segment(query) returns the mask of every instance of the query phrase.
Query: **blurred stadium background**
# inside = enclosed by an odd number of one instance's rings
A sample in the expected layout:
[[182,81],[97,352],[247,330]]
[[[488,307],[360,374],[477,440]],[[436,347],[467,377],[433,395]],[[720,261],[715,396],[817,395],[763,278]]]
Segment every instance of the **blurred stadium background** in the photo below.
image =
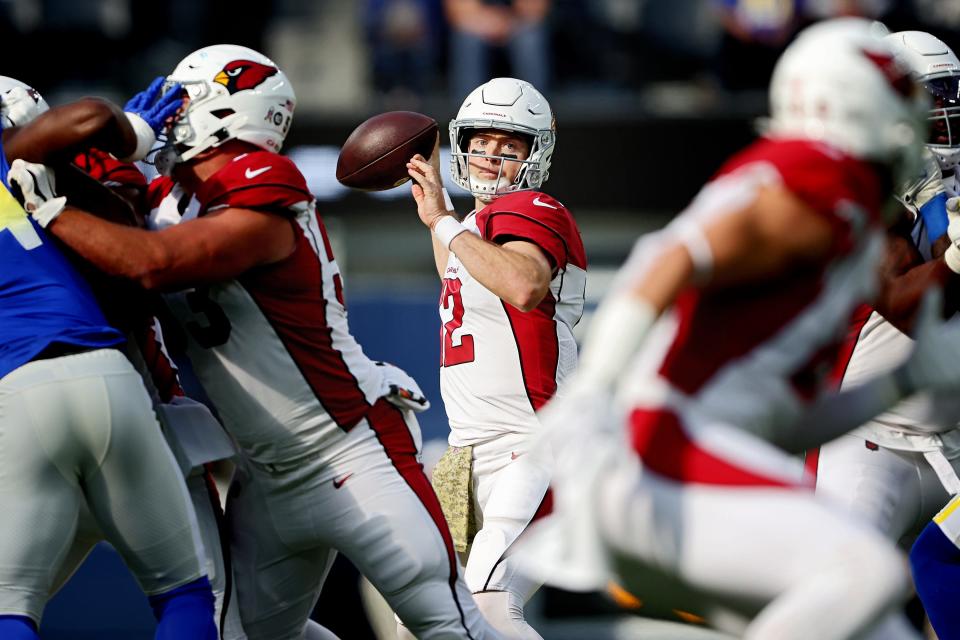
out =
[[[547,95],[558,119],[558,148],[545,190],[565,203],[579,220],[590,263],[589,302],[594,304],[638,235],[661,224],[682,207],[728,154],[747,143],[766,108],[765,86],[777,55],[803,25],[829,16],[851,14],[878,18],[893,30],[929,30],[956,49],[960,46],[960,0],[261,0],[252,3],[221,0],[0,0],[0,48],[9,62],[3,72],[35,86],[52,105],[89,94],[124,101],[193,50],[214,43],[242,44],[267,53],[290,77],[298,97],[296,116],[285,149],[305,174],[332,236],[345,278],[351,328],[369,355],[399,364],[417,378],[434,405],[421,419],[425,439],[445,439],[446,425],[438,388],[437,283],[427,234],[416,217],[407,185],[378,195],[349,192],[333,178],[339,146],[353,128],[371,114],[398,109],[417,110],[437,118],[446,147],[446,125],[469,90],[494,75],[513,75],[533,82]],[[151,638],[152,621],[146,603],[109,547],[100,547],[74,581],[49,606],[43,629],[45,638]],[[315,615],[346,639],[373,637],[353,594],[356,575],[345,565],[330,577]],[[548,592],[536,608],[550,629],[551,616],[613,611],[615,607],[602,597],[569,603]],[[549,637],[600,637],[595,631],[558,631]],[[472,200],[451,188],[458,209],[468,210]]]

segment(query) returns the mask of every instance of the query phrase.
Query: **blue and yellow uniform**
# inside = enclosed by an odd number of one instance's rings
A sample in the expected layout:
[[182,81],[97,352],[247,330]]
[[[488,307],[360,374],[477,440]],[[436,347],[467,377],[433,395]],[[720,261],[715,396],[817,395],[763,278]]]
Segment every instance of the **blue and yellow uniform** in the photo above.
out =
[[117,346],[124,341],[122,335],[108,325],[88,285],[38,226],[31,219],[6,188],[9,165],[0,147],[0,228],[0,337],[0,379],[55,345],[80,350]]

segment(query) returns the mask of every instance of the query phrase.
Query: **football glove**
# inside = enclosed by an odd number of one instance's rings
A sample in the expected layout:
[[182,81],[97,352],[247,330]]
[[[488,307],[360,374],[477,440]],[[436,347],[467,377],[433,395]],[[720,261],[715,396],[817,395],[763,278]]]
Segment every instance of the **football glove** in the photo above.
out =
[[48,167],[42,164],[30,163],[17,158],[11,165],[8,176],[14,195],[20,200],[24,208],[42,228],[46,228],[65,208],[67,201],[65,197],[56,195],[55,180],[54,172]]
[[137,147],[133,153],[123,160],[128,161],[137,161],[146,156],[152,148],[158,135],[166,129],[169,119],[175,115],[182,105],[182,88],[178,83],[163,92],[165,77],[157,77],[147,89],[137,94],[128,101],[124,107],[125,113],[137,137]]
[[375,362],[376,366],[380,368],[383,375],[380,396],[398,407],[416,412],[423,412],[430,408],[430,404],[417,383],[411,376],[401,369],[391,364],[383,362]]

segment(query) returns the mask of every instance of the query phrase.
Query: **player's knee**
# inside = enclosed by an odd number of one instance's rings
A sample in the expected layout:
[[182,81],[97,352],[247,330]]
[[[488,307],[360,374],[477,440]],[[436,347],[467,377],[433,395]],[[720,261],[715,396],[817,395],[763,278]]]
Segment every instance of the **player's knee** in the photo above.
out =
[[29,617],[17,615],[0,615],[0,638],[7,640],[39,640],[40,636],[38,635],[35,623]]

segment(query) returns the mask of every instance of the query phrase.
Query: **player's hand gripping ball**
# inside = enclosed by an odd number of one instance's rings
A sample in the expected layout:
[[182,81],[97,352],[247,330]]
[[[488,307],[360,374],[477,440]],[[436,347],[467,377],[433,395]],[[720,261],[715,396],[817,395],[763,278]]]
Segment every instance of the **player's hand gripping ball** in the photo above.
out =
[[343,145],[337,163],[336,176],[339,182],[351,188],[369,191],[379,191],[394,188],[410,180],[406,165],[410,158],[418,153],[427,158],[431,155],[438,136],[438,126],[435,120],[423,114],[407,111],[395,111],[377,115],[365,121],[354,130]]

